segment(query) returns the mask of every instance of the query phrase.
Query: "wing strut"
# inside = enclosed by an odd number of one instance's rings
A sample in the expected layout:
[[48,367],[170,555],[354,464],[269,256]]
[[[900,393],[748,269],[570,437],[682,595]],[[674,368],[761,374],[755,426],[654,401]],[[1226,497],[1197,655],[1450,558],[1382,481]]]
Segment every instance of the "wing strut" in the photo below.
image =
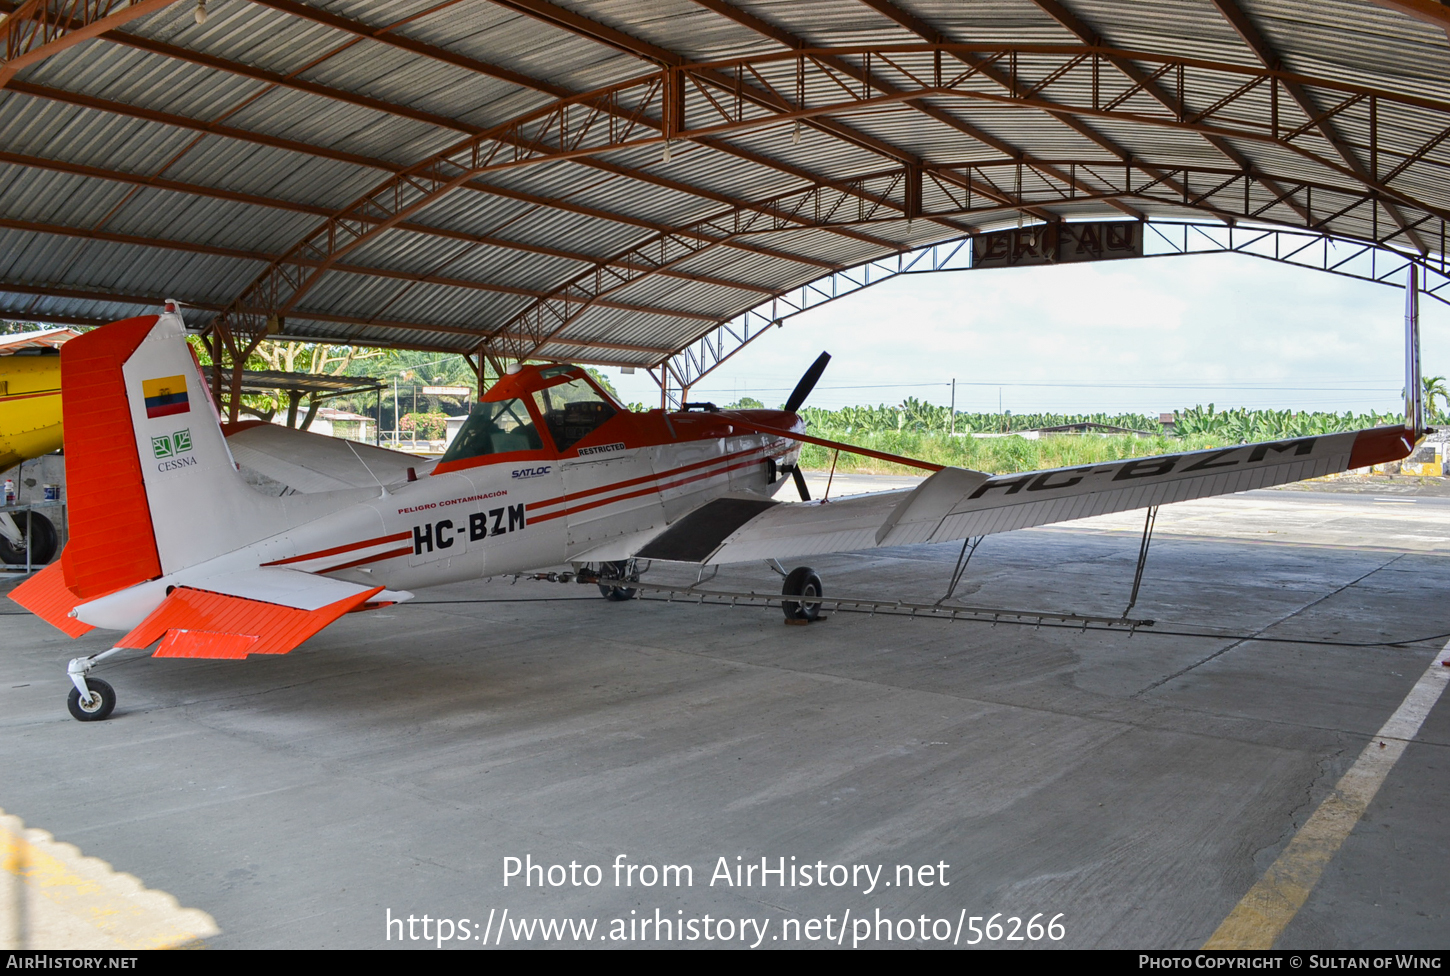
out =
[[986,537],[978,535],[965,538],[952,573],[947,591],[937,603],[939,605],[952,597],[976,549]]
[[1134,606],[1138,597],[1139,591],[1158,511],[1159,506],[1155,505],[1148,508],[1146,516],[1144,529],[1135,571],[1135,575],[1129,602],[1123,613],[1125,619]]

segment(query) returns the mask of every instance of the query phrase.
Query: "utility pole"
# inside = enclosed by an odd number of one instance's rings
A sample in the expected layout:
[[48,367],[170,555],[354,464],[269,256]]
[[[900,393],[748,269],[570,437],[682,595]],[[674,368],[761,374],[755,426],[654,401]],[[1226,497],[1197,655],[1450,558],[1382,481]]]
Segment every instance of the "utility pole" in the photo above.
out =
[[952,377],[951,384],[951,403],[949,417],[949,434],[954,437],[955,429],[955,395],[956,379]]

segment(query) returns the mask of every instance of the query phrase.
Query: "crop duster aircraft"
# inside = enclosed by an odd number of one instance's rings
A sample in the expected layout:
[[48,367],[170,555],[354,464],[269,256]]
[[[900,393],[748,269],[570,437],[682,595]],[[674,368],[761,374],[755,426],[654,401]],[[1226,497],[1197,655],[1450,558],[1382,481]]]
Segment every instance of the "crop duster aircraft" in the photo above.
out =
[[[627,411],[575,365],[516,365],[484,394],[446,453],[436,462],[273,425],[221,424],[173,303],[162,313],[112,323],[67,342],[61,352],[71,535],[60,559],[13,590],[10,597],[74,638],[97,628],[121,633],[110,650],[71,661],[69,709],[81,721],[104,719],[116,704],[111,685],[88,675],[94,664],[124,649],[155,648],[155,657],[233,659],[288,652],[344,614],[410,599],[415,588],[571,564],[591,568],[607,597],[628,598],[635,560],[665,560],[704,566],[952,540],[1291,482],[1406,457],[1424,431],[1417,412],[1403,425],[1069,468],[999,475],[941,467],[916,489],[792,504],[773,499],[789,473],[806,497],[797,462],[802,441],[891,458],[809,435],[797,412],[826,366],[825,355],[809,370],[781,410]],[[786,577],[786,617],[814,618],[822,583],[802,566]],[[251,488],[237,471],[240,462],[295,489],[275,498]]]

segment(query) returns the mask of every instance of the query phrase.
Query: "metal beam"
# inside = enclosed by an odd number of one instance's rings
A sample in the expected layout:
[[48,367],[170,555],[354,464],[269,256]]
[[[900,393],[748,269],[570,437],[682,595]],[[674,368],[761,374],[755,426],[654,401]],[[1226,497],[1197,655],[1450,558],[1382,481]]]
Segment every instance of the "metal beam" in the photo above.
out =
[[[10,84],[10,90],[108,113],[131,117],[331,160],[377,169],[395,174],[400,171],[393,162],[268,136],[237,128],[193,119],[58,89],[17,81]],[[526,202],[584,216],[590,216],[660,232],[667,229],[667,225],[626,214],[587,207],[556,199],[495,186],[481,180],[468,180],[461,188]],[[786,260],[796,260],[830,269],[833,265],[806,257],[786,254],[756,245],[733,244],[740,249]],[[408,229],[416,232],[451,236],[446,229],[404,221],[395,224],[400,229]],[[365,212],[352,217],[365,222],[375,219]],[[325,209],[322,214],[330,218],[337,214],[337,210]]]
[[[1362,241],[1346,240],[1329,235],[1276,228],[1233,226],[1220,223],[1149,221],[1144,228],[1145,258],[1215,253],[1233,253],[1311,269],[1401,289],[1408,264],[1418,267],[1424,295],[1450,306],[1450,275],[1442,265]],[[971,239],[964,237],[862,264],[789,290],[697,338],[663,363],[684,387],[690,388],[768,330],[801,313],[851,295],[899,275],[971,270]],[[672,389],[664,395],[676,407],[681,397]]]
[[[576,93],[566,88],[394,33],[391,28],[377,28],[289,0],[255,0],[261,5],[362,37],[557,97],[568,97]],[[479,134],[482,129],[459,121],[284,76],[148,40],[137,46],[173,57],[180,57],[267,82],[358,104],[473,135]],[[683,192],[733,206],[744,206],[744,202],[707,189],[669,180],[650,173],[593,159],[579,159],[578,163],[631,179]],[[710,143],[711,148],[733,155],[739,155],[735,148],[719,139]],[[756,153],[752,161],[785,171],[782,165]],[[115,39],[134,44],[132,36],[122,34]]]
[[484,75],[522,87],[546,93],[556,98],[569,96],[572,92],[565,87],[537,79],[514,70],[477,59],[451,50],[426,43],[396,32],[395,28],[407,21],[378,28],[339,15],[330,11],[291,0],[250,0],[253,4],[273,9],[359,37],[414,54],[451,64],[477,74]]
[[0,89],[4,89],[21,70],[39,63],[80,43],[165,8],[177,0],[59,0],[26,0],[6,16],[0,26],[3,36],[3,55],[0,59]]
[[[1377,177],[1358,156],[1332,120],[1326,115],[1303,85],[1294,80],[1284,79],[1282,83],[1285,90],[1356,176],[1373,188],[1377,182]],[[1212,0],[1214,5],[1265,67],[1276,70],[1283,66],[1282,58],[1235,0]],[[1405,216],[1391,200],[1386,199],[1375,203],[1383,208],[1422,254],[1428,253],[1428,247],[1409,225]],[[1370,126],[1371,158],[1377,157],[1378,147],[1372,143],[1377,137],[1377,127]]]
[[[63,297],[88,301],[111,302],[154,308],[160,308],[167,299],[156,295],[141,295],[53,285],[0,281],[0,293],[26,294],[42,297]],[[485,334],[477,329],[429,323],[337,315],[303,310],[297,314],[297,319],[373,328],[465,336],[475,340],[484,338]],[[299,341],[325,344],[408,349],[426,347],[355,337],[324,337],[289,334],[284,331],[266,337],[283,341]],[[559,343],[569,347],[617,352],[633,352],[653,357],[669,356],[673,349],[638,344],[618,343],[592,339],[575,339]],[[208,311],[221,311],[222,305],[179,298],[183,306]],[[115,320],[67,317],[65,324],[103,325]],[[57,316],[36,318],[44,321],[61,321]],[[434,347],[456,353],[458,347]],[[26,317],[37,317],[32,313],[26,313]]]
[[[143,247],[149,247],[260,262],[272,262],[278,255],[150,236],[145,237],[112,232],[0,218],[0,228]],[[425,284],[538,299],[548,296],[549,292],[494,283],[427,273],[407,272],[377,267],[340,263],[333,265],[333,270],[345,273],[404,281],[410,284]],[[718,316],[689,310],[640,305],[606,299],[599,302],[600,306],[636,313],[695,320],[713,323],[718,322]]]
[[[0,163],[117,182],[144,188],[150,188],[324,217],[336,212],[331,208],[273,197],[266,197],[176,180],[0,151]],[[431,225],[403,222],[398,229],[429,236],[564,259],[590,265],[599,261],[599,256],[505,238],[453,230]],[[669,277],[764,294],[773,294],[773,290],[762,285],[715,277],[664,272]],[[548,207],[550,202],[540,198],[537,205]],[[274,254],[265,258],[271,261],[278,256]]]
[[[483,129],[455,119],[266,70],[173,45],[128,32],[114,30],[102,35],[108,40],[159,55],[188,62],[262,82],[411,119],[465,134],[479,134]],[[392,33],[390,28],[377,29],[287,0],[257,0],[261,4],[318,23],[525,87],[558,96],[571,94],[568,89]],[[734,206],[748,205],[724,194],[599,160],[583,159],[577,162],[606,172]],[[841,230],[836,231],[881,246],[894,246],[893,242],[880,241]],[[754,153],[751,161],[785,171],[784,167]],[[709,144],[718,151],[735,154],[734,148],[717,139]],[[8,0],[0,0],[0,9],[8,5]]]
[[[693,2],[794,50],[810,47],[805,40],[742,9],[720,0],[693,0]],[[956,118],[936,107],[909,102],[910,107],[999,152],[1018,158],[1027,158],[1023,151],[979,128]],[[826,62],[856,80],[887,94],[899,94],[897,88],[871,75],[868,69],[859,68],[840,58],[827,58]],[[1041,219],[1053,221],[1057,217],[1049,211],[1032,209],[1027,212]],[[913,158],[907,163],[924,164],[926,160]],[[1133,211],[1133,216],[1142,216]]]
[[[1059,0],[1033,0],[1038,7],[1085,44],[1098,45],[1102,39],[1100,33]],[[1176,108],[1171,95],[1146,71],[1126,58],[1110,57],[1109,62],[1144,91],[1166,108]],[[1201,133],[1204,140],[1246,173],[1251,172],[1254,168],[1250,160],[1226,140],[1218,136]],[[1307,219],[1310,215],[1306,212],[1300,215]]]
[[[589,38],[654,65],[679,66],[689,62],[684,56],[628,34],[544,0],[492,0],[495,4],[519,11],[542,22],[576,35]],[[846,143],[903,164],[911,165],[923,162],[917,155],[885,141],[858,131],[832,118],[801,118],[802,123]],[[742,96],[765,108],[773,110],[794,106],[777,95],[774,99],[764,98],[760,92],[747,88],[741,92]],[[737,155],[740,151],[720,140],[709,141],[697,138],[692,141],[710,144],[714,148]],[[705,73],[715,84],[728,84],[729,78],[717,73]]]
[[[934,43],[942,43],[950,40],[931,24],[886,0],[860,0],[867,6],[924,40]],[[1132,161],[1132,154],[1110,139],[1068,114],[1048,111],[1048,115],[1123,161]],[[961,62],[977,68],[985,75],[1014,94],[1018,93],[1013,80],[1000,70],[989,64],[983,64],[981,59],[964,58]],[[1141,218],[1142,214],[1121,204],[1119,208],[1133,216]],[[717,0],[695,0],[713,3]],[[1088,43],[1096,43],[1083,38]]]
[[[253,309],[275,308],[284,313],[314,285],[320,274],[366,240],[411,217],[483,173],[541,162],[598,154],[626,146],[658,144],[665,138],[652,128],[618,125],[620,115],[647,116],[662,104],[665,88],[696,69],[672,69],[650,73],[531,112],[478,137],[470,138],[392,178],[327,223],[262,278],[237,302],[236,313],[254,315]],[[1095,117],[1124,118],[1146,125],[1227,134],[1282,146],[1341,175],[1356,175],[1293,141],[1305,128],[1282,134],[1264,132],[1221,113],[1234,99],[1223,99],[1190,121],[1174,116],[1121,110],[1133,87],[1105,103],[1095,87],[1091,104],[1074,105],[1038,100],[1051,81],[1061,81],[1073,69],[1116,52],[1070,46],[1035,45],[1025,48],[1037,54],[1057,54],[1065,64],[1026,96],[985,92],[962,84],[977,70],[970,68],[951,79],[921,79],[931,68],[919,61],[945,51],[953,54],[995,49],[991,46],[919,45],[836,52],[832,50],[790,52],[735,60],[737,74],[749,67],[755,85],[782,99],[762,72],[777,72],[782,61],[831,77],[838,71],[830,64],[848,55],[877,56],[899,76],[923,86],[914,92],[863,71],[860,76],[870,80],[859,93],[847,86],[835,102],[775,115],[759,113],[758,99],[747,111],[739,98],[732,107],[713,100],[712,110],[680,131],[681,138],[749,130],[788,119],[874,110],[926,96],[948,96],[1046,108]],[[1282,72],[1133,53],[1134,59],[1155,58],[1170,66],[1191,64],[1196,71],[1282,81]],[[703,65],[689,79],[698,86],[715,86],[721,63]],[[1450,106],[1415,96],[1376,93],[1380,98],[1448,111]],[[1401,198],[1440,218],[1446,215],[1390,187],[1375,185],[1384,196]],[[1018,49],[995,48],[998,60]],[[838,73],[851,80],[857,72],[848,68]],[[1316,84],[1334,89],[1334,82],[1315,80]],[[1070,174],[1053,173],[1054,178],[1074,180]],[[992,187],[983,187],[983,193],[1003,195]],[[1080,86],[1062,86],[1081,95]],[[1253,87],[1240,85],[1240,95]]]
[[1450,8],[1437,0],[1370,0],[1378,5],[1401,13],[1440,28],[1450,37]]

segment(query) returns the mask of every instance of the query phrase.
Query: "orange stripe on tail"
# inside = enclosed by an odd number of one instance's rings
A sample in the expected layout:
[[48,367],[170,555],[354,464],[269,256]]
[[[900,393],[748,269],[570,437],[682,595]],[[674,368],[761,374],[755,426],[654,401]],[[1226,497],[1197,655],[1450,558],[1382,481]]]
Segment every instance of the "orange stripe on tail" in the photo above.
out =
[[61,351],[62,401],[69,503],[70,542],[63,561],[66,583],[81,598],[95,598],[162,575],[122,368],[159,320],[157,316],[143,316],[107,325],[67,342]]

